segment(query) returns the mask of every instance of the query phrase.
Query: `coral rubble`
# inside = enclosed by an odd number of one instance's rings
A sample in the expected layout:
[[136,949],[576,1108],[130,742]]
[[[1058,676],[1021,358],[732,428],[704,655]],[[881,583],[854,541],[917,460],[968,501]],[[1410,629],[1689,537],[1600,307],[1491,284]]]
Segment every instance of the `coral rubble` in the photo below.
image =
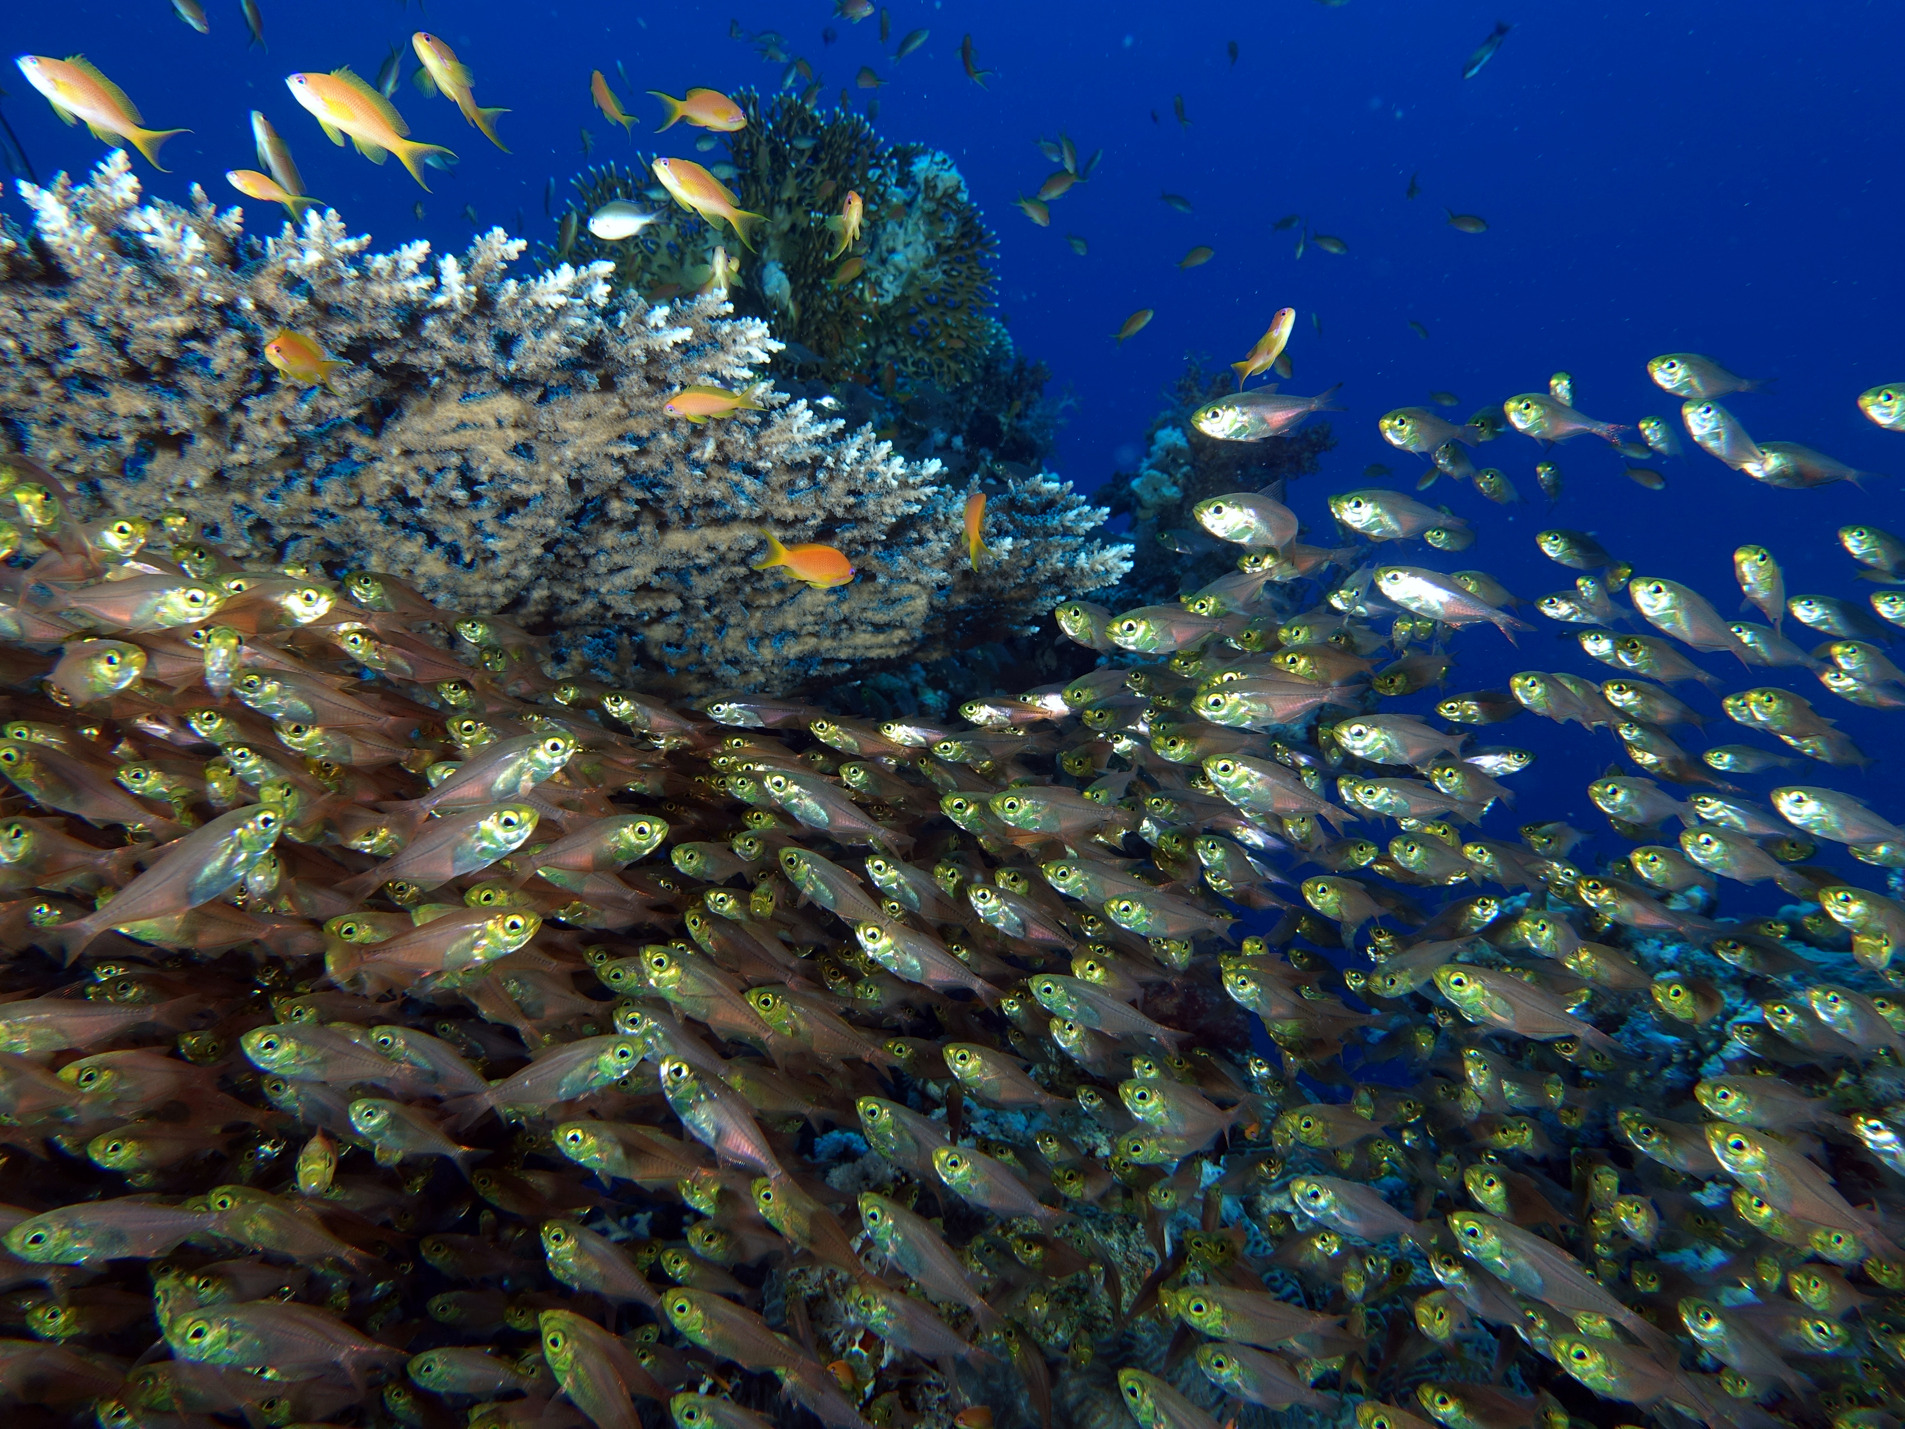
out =
[[[958,541],[963,491],[943,481],[937,463],[903,460],[885,443],[756,380],[778,346],[761,318],[734,317],[717,294],[657,307],[614,289],[606,263],[565,264],[523,279],[505,275],[526,244],[493,229],[461,255],[434,256],[422,241],[379,255],[328,211],[259,241],[196,190],[191,209],[143,199],[122,153],[110,156],[90,183],[21,188],[36,213],[33,233],[0,232],[0,418],[13,441],[112,511],[148,516],[180,510],[240,557],[395,569],[431,597],[552,634],[569,669],[678,689],[785,689],[858,668],[943,655],[978,614],[992,627],[1029,627],[1065,592],[1113,583],[1126,567],[1124,548],[1091,536],[1103,515],[1046,475],[1007,479],[993,502],[988,538],[997,558],[973,575]],[[764,549],[761,531],[849,550],[862,578],[835,592],[813,592],[748,568]],[[350,365],[319,386],[299,386],[271,372],[260,350],[279,328],[295,329]],[[697,427],[662,411],[671,394],[694,382],[752,389],[761,409]]]

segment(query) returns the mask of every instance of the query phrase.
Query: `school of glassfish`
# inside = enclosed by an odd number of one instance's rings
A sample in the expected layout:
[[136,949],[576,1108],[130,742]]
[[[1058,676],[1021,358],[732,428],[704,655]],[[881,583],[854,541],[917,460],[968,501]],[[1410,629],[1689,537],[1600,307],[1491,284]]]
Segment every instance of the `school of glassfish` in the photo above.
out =
[[[1764,625],[1565,528],[1535,538],[1574,583],[1532,604],[1611,677],[1528,669],[1498,688],[1441,696],[1466,626],[1532,630],[1486,570],[1441,570],[1475,535],[1449,508],[1374,486],[1331,495],[1337,545],[1309,545],[1297,514],[1262,491],[1209,497],[1195,514],[1239,568],[1173,604],[1117,612],[1072,600],[1055,617],[1096,666],[1054,686],[968,700],[956,720],[855,720],[800,701],[723,696],[689,706],[544,675],[534,633],[434,606],[390,574],[237,566],[183,520],[79,519],[76,494],[26,458],[0,457],[0,688],[0,947],[0,1139],[6,1143],[0,1398],[102,1425],[382,1423],[753,1429],[795,1407],[832,1426],[1097,1424],[1114,1397],[1143,1429],[1354,1421],[1362,1429],[1554,1429],[1628,1421],[1895,1429],[1905,1394],[1905,971],[1905,830],[1850,780],[1873,762],[1819,707],[1751,670],[1808,671],[1831,697],[1884,713],[1905,708],[1905,540],[1868,523],[1838,533],[1869,598],[1789,593],[1769,547],[1735,552],[1739,592]],[[1609,442],[1643,486],[1681,449],[1671,421],[1588,418],[1566,373],[1456,424],[1420,406],[1384,414],[1382,437],[1493,502],[1520,499],[1507,475],[1472,455],[1502,436]],[[1479,741],[1518,717],[1609,732],[1633,769],[1586,785],[1627,854],[1577,865],[1584,832],[1508,808],[1528,751]],[[1866,476],[1800,443],[1756,440],[1721,402],[1758,384],[1683,352],[1647,364],[1695,445],[1756,482],[1803,489]],[[1336,404],[1244,384],[1289,368],[1287,307],[1191,424],[1216,441],[1263,441]],[[422,172],[450,151],[415,140],[381,88],[342,71],[288,81],[334,141]],[[166,137],[86,61],[26,56],[21,71],[63,114],[156,160]],[[746,248],[757,216],[699,164],[657,159],[659,183]],[[447,44],[421,31],[413,45],[432,86],[499,148],[496,118]],[[260,168],[228,176],[249,198],[309,207],[287,147],[255,112]],[[847,552],[766,538],[770,566],[823,591],[855,578]],[[341,364],[305,334],[279,331],[260,354],[291,382],[319,385]],[[1020,205],[1035,223],[1094,167],[1065,136],[1041,146],[1060,168]],[[724,94],[689,88],[665,120],[728,133],[746,121]],[[668,410],[694,424],[754,407],[752,393],[685,387]],[[1727,918],[1723,891],[1771,882],[1794,902],[1781,918]],[[1874,424],[1905,432],[1905,384],[1857,399]],[[984,495],[964,511],[967,559],[984,560]],[[860,238],[852,193],[832,223],[846,257]],[[599,70],[591,92],[612,122],[632,124]],[[590,219],[627,236],[645,217],[628,205]],[[1383,706],[1427,691],[1440,724]],[[1501,23],[1463,69],[1472,78],[1509,33]],[[1683,745],[1710,724],[1743,742]]]
[[[530,632],[435,607],[389,574],[237,567],[183,521],[75,520],[75,493],[25,458],[4,458],[4,672],[0,1076],[7,1158],[5,1393],[115,1425],[206,1422],[588,1423],[745,1429],[788,1403],[839,1426],[1083,1422],[1115,1393],[1143,1429],[1199,1429],[1258,1410],[1355,1417],[1362,1429],[1553,1429],[1601,1415],[1883,1429],[1905,1373],[1905,1256],[1890,1227],[1905,1172],[1904,904],[1905,830],[1833,775],[1871,761],[1807,698],[1770,684],[1694,707],[1718,664],[1811,670],[1832,696],[1884,711],[1905,707],[1905,677],[1885,651],[1905,626],[1905,541],[1869,524],[1840,532],[1871,599],[1789,594],[1769,549],[1739,549],[1739,590],[1768,624],[1727,620],[1703,594],[1559,528],[1536,540],[1577,582],[1536,605],[1612,677],[1538,671],[1433,704],[1441,726],[1382,704],[1444,684],[1462,628],[1531,629],[1487,572],[1388,562],[1391,542],[1462,551],[1469,523],[1401,492],[1364,487],[1328,499],[1343,545],[1310,546],[1293,511],[1263,492],[1210,497],[1195,512],[1240,568],[1174,604],[1117,613],[1073,600],[1055,618],[1099,663],[1061,685],[967,701],[957,722],[853,720],[795,701],[721,697],[688,706],[544,676]],[[1609,730],[1638,774],[1607,772],[1586,791],[1630,850],[1618,863],[1570,863],[1583,832],[1537,819],[1506,840],[1483,830],[1533,756],[1475,736],[1521,716]],[[1790,443],[1755,442],[1714,400],[1752,386],[1709,359],[1677,353],[1649,364],[1695,441],[1753,478],[1816,485],[1830,460]],[[1486,486],[1451,456],[1515,430],[1548,442],[1628,430],[1580,415],[1565,374],[1460,426],[1413,407],[1380,419],[1389,442]],[[1329,405],[1250,389],[1194,414],[1209,436],[1254,441]],[[770,543],[770,560],[821,587],[853,578],[839,551]],[[1726,920],[1720,890],[1770,881],[1797,903],[1786,918]],[[324,381],[324,354],[281,333],[270,356],[296,381]],[[1722,718],[1752,740],[1689,752],[1676,735]],[[1238,372],[1272,368],[1291,329],[1286,309]],[[1896,386],[1860,399],[1880,426],[1905,426]],[[984,499],[974,498],[966,538],[979,561]]]

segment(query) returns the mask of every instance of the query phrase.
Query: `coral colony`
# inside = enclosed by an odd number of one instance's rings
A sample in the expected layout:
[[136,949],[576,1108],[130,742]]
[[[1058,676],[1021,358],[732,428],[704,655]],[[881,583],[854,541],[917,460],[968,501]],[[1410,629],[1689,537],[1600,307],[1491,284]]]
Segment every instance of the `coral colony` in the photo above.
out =
[[[519,279],[502,275],[526,245],[493,230],[462,255],[434,258],[422,242],[374,255],[328,211],[261,243],[243,235],[238,211],[144,203],[122,155],[108,159],[91,183],[24,190],[36,212],[35,234],[0,236],[6,303],[0,307],[0,408],[19,443],[113,511],[152,517],[180,510],[237,557],[401,570],[421,591],[471,612],[507,615],[555,634],[561,669],[626,680],[640,671],[669,690],[779,690],[851,669],[944,654],[947,629],[981,611],[996,635],[1034,625],[1067,593],[1112,584],[1126,569],[1125,546],[1093,535],[1103,516],[1063,483],[1037,472],[998,474],[988,509],[989,562],[967,570],[958,538],[965,490],[940,483],[936,461],[905,461],[870,432],[756,385],[756,411],[697,426],[661,410],[688,384],[749,388],[778,346],[764,320],[732,317],[718,295],[654,305],[614,290],[606,262]],[[766,551],[762,533],[850,548],[863,576],[838,591],[813,591],[749,568]],[[300,330],[349,364],[311,387],[285,381],[259,360],[259,348],[281,327]]]
[[[1477,539],[1461,515],[1375,485],[1329,496],[1340,545],[1313,544],[1280,493],[1329,447],[1331,400],[1187,378],[1109,503],[1134,522],[1137,553],[1040,464],[1039,381],[990,316],[990,241],[950,163],[784,98],[748,110],[730,157],[761,248],[731,268],[713,233],[671,215],[598,252],[573,211],[547,272],[510,276],[523,242],[491,231],[460,256],[370,251],[326,211],[260,240],[195,190],[191,209],[145,201],[118,153],[88,183],[22,187],[35,221],[0,246],[0,1402],[41,1424],[656,1429],[1217,1429],[1570,1429],[1632,1424],[1896,1429],[1905,1391],[1903,829],[1842,785],[1872,760],[1834,719],[1763,671],[1804,667],[1832,696],[1895,714],[1905,683],[1883,648],[1905,624],[1905,542],[1870,525],[1840,535],[1877,584],[1863,600],[1787,594],[1770,551],[1739,548],[1739,587],[1780,634],[1562,528],[1535,537],[1577,580],[1533,607],[1579,639],[1519,645],[1602,672],[1520,670],[1500,689],[1430,695],[1440,726],[1383,702],[1441,685],[1463,644],[1531,630],[1487,571],[1429,568]],[[1712,399],[1756,385],[1690,353],[1649,368],[1702,443],[1750,477],[1798,488],[1862,476],[1794,443],[1754,443]],[[1414,407],[1381,418],[1385,438],[1490,493],[1465,451],[1514,430],[1552,440],[1626,430],[1581,416],[1565,374],[1459,426]],[[1628,764],[1585,785],[1622,851],[1596,858],[1582,829],[1511,802],[1533,757],[1494,728],[1539,720]],[[627,173],[598,169],[578,184],[593,209],[650,197]],[[1284,310],[1238,377],[1272,368],[1295,312]],[[1748,922],[1734,900],[1760,883],[1793,902]],[[859,254],[818,220],[877,214]],[[1038,672],[989,697],[969,688],[984,669]],[[1905,421],[1891,387],[1860,399],[1883,427]],[[1756,682],[1694,708],[1721,665]],[[1702,723],[1758,742],[1682,745]]]

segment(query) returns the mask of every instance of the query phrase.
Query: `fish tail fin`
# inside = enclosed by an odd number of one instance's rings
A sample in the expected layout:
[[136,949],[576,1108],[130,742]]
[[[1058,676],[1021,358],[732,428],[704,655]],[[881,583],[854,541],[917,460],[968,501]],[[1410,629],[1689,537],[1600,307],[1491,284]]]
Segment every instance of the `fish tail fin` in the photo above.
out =
[[446,1131],[459,1135],[480,1120],[491,1108],[490,1092],[486,1091],[452,1098],[444,1104],[444,1110],[449,1113],[444,1125]]
[[467,119],[487,138],[505,153],[511,152],[497,135],[494,125],[496,117],[511,110],[505,107],[485,107],[477,105],[472,101],[464,112]]
[[1342,411],[1347,409],[1331,401],[1341,389],[1343,382],[1338,382],[1321,394],[1315,399],[1316,405],[1313,410],[1320,411]]
[[37,940],[49,951],[59,955],[64,966],[70,967],[80,953],[97,938],[102,930],[90,925],[87,920],[83,919],[45,929],[37,935]]
[[760,570],[787,563],[789,554],[788,549],[771,533],[764,530],[760,533],[769,545],[769,557],[753,565],[751,569]]
[[457,156],[447,147],[401,139],[395,152],[414,179],[429,193],[430,189],[422,173],[420,160],[432,154],[446,155],[454,162]]
[[764,225],[769,221],[765,215],[749,211],[733,209],[728,216],[742,245],[751,252],[757,251],[749,235],[749,227],[755,225]]
[[361,945],[337,939],[326,949],[324,957],[326,977],[341,988],[348,986],[362,966],[364,959]]
[[152,130],[131,128],[123,136],[135,146],[148,161],[162,172],[168,172],[159,161],[159,150],[166,140],[177,135],[192,132],[186,129]]
[[666,114],[665,121],[656,132],[660,132],[671,127],[683,118],[685,101],[676,99],[662,91],[647,91],[650,95],[660,100],[664,106]]

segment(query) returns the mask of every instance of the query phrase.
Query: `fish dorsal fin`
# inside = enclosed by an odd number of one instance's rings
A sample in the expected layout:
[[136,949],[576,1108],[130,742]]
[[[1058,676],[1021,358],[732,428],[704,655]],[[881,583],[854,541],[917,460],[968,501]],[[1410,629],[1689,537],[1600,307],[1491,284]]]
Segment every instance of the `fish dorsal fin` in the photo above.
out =
[[400,136],[407,136],[410,132],[408,126],[396,109],[375,87],[356,74],[346,66],[331,72],[333,77],[354,90],[390,126],[394,133]]
[[86,75],[103,89],[108,96],[118,105],[134,124],[143,124],[142,116],[137,108],[117,85],[109,79],[94,65],[82,55],[76,54],[68,57],[67,62]]

